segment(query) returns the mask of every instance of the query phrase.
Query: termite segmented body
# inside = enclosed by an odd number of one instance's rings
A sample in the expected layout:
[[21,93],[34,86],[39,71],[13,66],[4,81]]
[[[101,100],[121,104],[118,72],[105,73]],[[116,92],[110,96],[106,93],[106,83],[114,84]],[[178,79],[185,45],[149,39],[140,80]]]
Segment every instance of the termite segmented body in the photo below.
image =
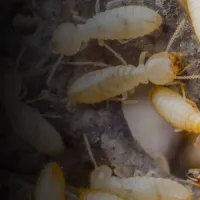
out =
[[97,39],[109,40],[132,39],[143,36],[150,33],[159,28],[162,22],[162,17],[155,11],[149,8],[142,6],[131,5],[129,6],[125,6],[117,8],[96,14],[93,18],[88,19],[86,23],[82,25],[78,25],[77,28],[82,32],[86,34],[90,33],[90,38]]
[[[150,82],[157,85],[165,85],[172,84],[175,79],[186,79],[186,76],[182,77],[178,76],[182,71],[181,60],[181,56],[176,55],[172,53],[168,53],[169,48],[172,44],[173,40],[184,24],[186,20],[183,20],[178,27],[173,36],[169,42],[167,48],[165,52],[157,53],[153,55],[145,62],[145,57],[147,52],[142,52],[139,59],[139,64],[137,68],[132,65],[120,65],[115,67],[111,67],[96,71],[90,72],[84,75],[77,80],[70,86],[68,92],[68,96],[71,101],[75,103],[84,103],[88,104],[97,103],[114,97],[128,92],[135,89],[135,87],[142,83],[147,84]],[[79,63],[80,65],[85,63]]]
[[200,187],[200,169],[190,169],[186,174],[187,181],[192,184],[198,187]]
[[50,163],[46,165],[45,169],[43,169],[38,180],[38,182],[36,186],[35,199],[36,200],[42,200],[46,199],[53,200],[66,200],[65,193],[65,178],[61,168],[58,164],[54,163]]
[[165,200],[169,199],[174,200],[193,200],[192,193],[188,190],[182,185],[177,182],[173,181],[169,179],[150,177],[145,176],[141,177],[139,176],[127,178],[120,178],[112,175],[111,171],[108,166],[102,165],[97,168],[92,172],[91,176],[90,185],[92,189],[96,189],[114,194],[124,199],[132,199],[136,200],[149,199],[156,200],[161,199]]
[[194,28],[194,30],[199,40],[200,40],[200,11],[199,13],[200,5],[200,1],[198,0],[187,0],[187,4],[189,12],[189,14],[191,18],[192,23]]
[[132,88],[137,86],[139,83],[143,83],[147,84],[148,80],[146,76],[144,67],[141,65],[137,68],[131,65],[127,66],[117,66],[91,72],[86,74],[81,77],[69,88],[68,92],[68,96],[73,102],[80,103],[85,103],[89,104],[101,102],[101,101],[112,98],[125,92],[132,89]]
[[102,12],[98,13],[90,19],[86,20],[85,24],[79,24],[76,26],[71,23],[63,23],[54,31],[53,36],[51,41],[51,45],[54,53],[63,54],[69,56],[74,55],[80,51],[82,43],[87,43],[89,39],[108,40],[115,40],[132,39],[143,36],[149,34],[155,30],[158,29],[162,22],[162,17],[155,11],[143,6],[139,6],[132,5],[116,8]]
[[72,102],[79,103],[84,103],[88,104],[97,103],[114,97],[127,92],[135,88],[140,84],[147,84],[150,82],[154,84],[160,85],[164,85],[173,82],[180,70],[180,60],[176,57],[166,52],[162,52],[154,55],[147,60],[146,64],[139,64],[138,68],[131,65],[120,65],[115,67],[111,67],[87,73],[75,81],[69,88],[68,92],[68,96]]
[[168,122],[174,127],[179,130],[184,130],[192,133],[199,134],[200,132],[200,112],[198,108],[193,106],[184,99],[181,95],[174,91],[168,88],[164,87],[154,87],[151,92],[150,97],[153,105],[157,112]]

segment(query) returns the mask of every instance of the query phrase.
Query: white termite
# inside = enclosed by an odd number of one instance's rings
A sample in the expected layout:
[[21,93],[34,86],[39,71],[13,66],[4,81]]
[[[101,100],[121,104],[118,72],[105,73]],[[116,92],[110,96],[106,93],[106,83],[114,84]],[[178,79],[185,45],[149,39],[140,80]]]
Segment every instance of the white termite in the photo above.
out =
[[[130,91],[133,91],[135,87],[142,83],[147,84],[150,82],[157,85],[162,85],[181,84],[181,81],[174,81],[177,79],[192,79],[199,78],[199,75],[193,76],[179,76],[183,71],[180,65],[181,61],[180,56],[176,55],[180,53],[172,54],[174,53],[168,53],[169,49],[181,28],[184,24],[186,20],[183,20],[178,27],[170,41],[165,52],[157,53],[153,55],[145,62],[145,57],[147,52],[141,53],[138,67],[131,65],[119,65],[114,67],[110,67],[90,72],[82,76],[78,79],[69,87],[68,92],[68,96],[70,100],[74,103],[84,103],[89,104],[98,103],[102,101],[110,99],[122,94],[125,94]],[[74,65],[82,65],[86,63],[82,62],[79,63],[75,62]]]

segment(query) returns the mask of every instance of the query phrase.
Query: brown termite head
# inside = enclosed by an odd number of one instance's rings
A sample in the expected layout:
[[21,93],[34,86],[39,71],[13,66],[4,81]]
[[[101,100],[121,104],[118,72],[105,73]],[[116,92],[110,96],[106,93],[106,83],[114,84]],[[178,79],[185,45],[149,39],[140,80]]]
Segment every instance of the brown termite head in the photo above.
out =
[[181,60],[180,57],[170,54],[166,52],[160,52],[162,53],[157,53],[150,57],[147,61],[145,65],[147,76],[150,82],[157,85],[164,85],[173,82],[177,75],[178,75],[182,68],[181,64]]
[[62,54],[68,56],[72,56],[76,54],[80,51],[82,43],[85,41],[85,35],[80,31],[78,27],[71,23],[61,23],[53,33],[53,35],[50,43],[52,51],[56,54]]

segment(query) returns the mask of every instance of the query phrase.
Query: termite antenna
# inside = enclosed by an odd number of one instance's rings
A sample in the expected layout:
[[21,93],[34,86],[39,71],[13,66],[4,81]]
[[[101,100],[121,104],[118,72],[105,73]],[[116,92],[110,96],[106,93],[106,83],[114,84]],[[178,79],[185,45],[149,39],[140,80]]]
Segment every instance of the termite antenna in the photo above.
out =
[[53,65],[48,76],[46,83],[49,88],[49,86],[51,81],[55,73],[55,72],[60,64],[62,59],[63,59],[64,55],[61,54],[58,58],[56,62],[55,61],[55,65],[54,63]]
[[176,30],[172,36],[167,46],[166,51],[167,52],[168,52],[173,43],[181,29],[185,24],[185,20],[184,18],[178,26]]
[[91,149],[91,147],[87,137],[86,134],[83,134],[84,141],[89,155],[92,162],[95,168],[99,167],[98,166],[95,159]]
[[175,79],[180,80],[187,80],[200,79],[200,75],[194,75],[184,76],[179,76],[184,73],[182,72],[185,72],[188,68],[192,67],[194,63],[190,63],[189,65],[185,67],[182,71],[177,74],[179,75],[175,77]]
[[181,80],[189,80],[196,79],[200,79],[200,75],[192,75],[188,76],[176,76],[176,79]]

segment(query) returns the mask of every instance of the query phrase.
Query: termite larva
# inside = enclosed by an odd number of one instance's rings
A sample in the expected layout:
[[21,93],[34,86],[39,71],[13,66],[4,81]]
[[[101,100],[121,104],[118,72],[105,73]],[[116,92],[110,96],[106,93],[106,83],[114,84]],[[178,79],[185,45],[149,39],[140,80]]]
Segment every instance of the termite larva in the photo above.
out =
[[35,200],[42,200],[46,199],[57,200],[66,200],[65,189],[65,178],[62,170],[60,166],[56,163],[50,163],[46,165],[45,169],[43,169],[38,180],[36,187],[35,196]]
[[191,16],[192,25],[193,23],[194,30],[199,40],[200,40],[200,15],[199,11],[200,7],[200,1],[198,0],[187,0],[187,2],[190,18]]
[[[175,32],[169,43],[165,52],[157,53],[150,57],[144,65],[144,63],[146,52],[144,52],[140,55],[139,64],[137,68],[132,65],[121,65],[107,68],[90,72],[84,75],[78,79],[69,87],[68,92],[68,96],[71,101],[75,103],[82,103],[91,104],[100,102],[117,96],[122,94],[126,94],[127,92],[132,90],[141,83],[146,84],[150,82],[157,85],[166,85],[174,83],[176,79],[187,79],[188,77],[177,76],[182,73],[180,63],[180,57],[168,53],[169,48],[172,44],[172,42],[182,26],[183,26],[186,20],[183,20]],[[189,79],[198,78],[198,76],[193,76]],[[81,62],[80,65],[85,64]],[[180,84],[180,82],[176,81],[176,82]]]
[[200,169],[190,169],[186,174],[187,181],[192,184],[198,187],[200,187]]
[[96,15],[89,19],[85,20],[85,24],[79,24],[76,26],[71,23],[63,23],[54,31],[53,36],[51,41],[51,45],[54,53],[63,54],[69,56],[77,54],[80,50],[83,43],[87,44],[90,39],[96,39],[101,40],[101,45],[103,45],[103,40],[122,40],[133,39],[149,34],[155,30],[159,28],[162,23],[162,17],[155,11],[147,7],[141,6],[129,5],[131,6],[125,6],[108,10],[99,13],[99,9],[96,9]]
[[[197,107],[196,105],[194,108],[194,103],[186,101],[180,94],[170,89],[165,87],[157,86],[152,89],[150,93],[150,97],[153,105],[156,111],[169,123],[178,130],[181,131],[185,131],[183,130],[196,134],[200,134],[200,111]],[[199,137],[197,137],[195,144],[196,148],[200,146],[199,141]]]

